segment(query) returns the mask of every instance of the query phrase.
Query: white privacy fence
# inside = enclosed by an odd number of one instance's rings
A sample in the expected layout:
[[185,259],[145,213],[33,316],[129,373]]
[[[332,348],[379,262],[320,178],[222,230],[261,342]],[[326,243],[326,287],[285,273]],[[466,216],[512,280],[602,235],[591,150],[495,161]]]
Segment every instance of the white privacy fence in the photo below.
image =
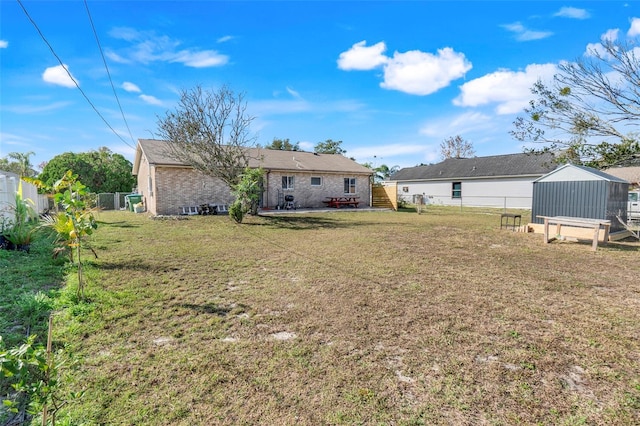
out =
[[45,212],[48,207],[48,201],[45,195],[38,194],[37,189],[34,185],[21,181],[18,175],[8,172],[0,171],[0,223],[3,220],[13,220],[14,218],[16,196],[21,184],[22,192],[22,200],[32,200],[33,206],[39,214]]

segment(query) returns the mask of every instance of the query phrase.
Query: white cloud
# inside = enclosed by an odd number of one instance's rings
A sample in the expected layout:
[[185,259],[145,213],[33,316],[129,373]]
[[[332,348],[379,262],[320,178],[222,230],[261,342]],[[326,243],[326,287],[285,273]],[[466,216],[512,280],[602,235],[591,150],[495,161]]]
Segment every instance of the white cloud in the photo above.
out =
[[385,56],[386,44],[381,42],[367,48],[365,40],[354,44],[348,51],[339,54],[338,69],[347,70],[371,70],[381,66],[384,74],[384,80],[379,84],[383,88],[418,95],[427,95],[449,85],[451,81],[462,77],[473,65],[466,59],[464,54],[456,52],[450,48],[439,49],[436,55],[415,50],[402,53],[396,51],[392,57]]
[[7,48],[9,44],[8,41],[4,40],[0,40],[0,48]]
[[357,158],[384,158],[410,154],[414,154],[424,152],[425,146],[421,144],[404,144],[396,143],[386,145],[370,146],[358,147],[348,150],[348,154]]
[[576,19],[587,19],[591,17],[588,11],[584,9],[580,9],[572,7],[562,7],[559,11],[554,14],[554,16],[561,17]]
[[302,99],[301,94],[300,96],[299,92],[298,92],[293,89],[289,87],[286,87],[286,91],[293,97],[297,99]]
[[121,86],[125,91],[130,92],[140,93],[142,92],[140,88],[135,84],[130,82],[124,82]]
[[218,52],[211,50],[197,51],[184,50],[171,54],[166,54],[165,56],[169,62],[178,62],[190,67],[197,68],[215,67],[218,66],[225,65],[229,60],[228,56],[220,54]]
[[141,99],[145,102],[151,105],[162,106],[163,102],[155,97],[150,95],[141,94],[139,97]]
[[453,101],[454,105],[466,107],[474,107],[493,103],[497,103],[496,114],[510,114],[517,113],[526,107],[532,95],[530,89],[537,80],[550,81],[558,70],[554,64],[531,64],[523,71],[500,70],[468,82],[460,86],[461,94]]
[[[605,58],[610,56],[608,52],[604,48],[601,43],[589,43],[585,50],[585,56],[593,56],[598,55],[601,57]],[[619,33],[619,29],[610,29],[600,36],[602,42],[609,41],[614,42],[618,39]]]
[[66,64],[56,66],[47,68],[46,68],[42,75],[43,80],[46,82],[58,85],[65,87],[72,88],[77,87],[73,80],[75,80],[79,84],[78,80],[74,77],[73,79],[70,77],[70,73],[67,72],[68,68]]
[[528,29],[519,22],[514,22],[516,23],[502,25],[502,27],[516,35],[516,40],[521,41],[529,41],[543,39],[549,37],[553,35],[553,33],[549,31],[536,31]]
[[177,50],[182,43],[167,36],[158,35],[150,31],[146,32],[124,27],[117,27],[108,32],[112,37],[132,43],[131,47],[118,52],[108,51],[107,56],[116,62],[123,63],[137,62],[147,64],[154,62],[180,63],[189,67],[200,68],[220,66],[227,64],[229,60],[228,56],[219,53],[213,50],[203,50],[190,48]]
[[629,30],[628,29],[627,35],[630,37],[635,37],[639,35],[640,35],[640,18],[632,18]]
[[221,37],[216,40],[217,43],[224,43],[232,40],[234,37],[230,35],[225,36]]
[[457,134],[464,135],[493,127],[493,120],[489,115],[475,111],[470,111],[459,115],[442,117],[434,119],[430,119],[427,123],[420,127],[419,132],[421,134],[441,141],[452,135]]
[[384,68],[384,80],[381,84],[381,87],[418,95],[427,95],[447,86],[454,80],[463,77],[465,73],[472,68],[472,64],[466,59],[464,54],[455,52],[452,48],[439,49],[436,55],[419,51],[411,51],[404,53],[395,52],[393,58],[389,59]]
[[338,64],[338,68],[344,70],[370,70],[384,64],[388,59],[383,53],[386,49],[385,43],[381,42],[369,47],[366,46],[366,41],[363,41],[356,43],[348,50],[340,54],[337,62]]
[[615,41],[618,39],[619,35],[619,29],[609,29],[611,30],[607,30],[601,37],[601,40],[605,41]]
[[45,113],[62,109],[72,104],[69,102],[55,102],[50,104],[45,105],[41,104],[33,105],[15,105],[3,106],[3,110],[6,110],[14,113],[21,114],[30,114]]

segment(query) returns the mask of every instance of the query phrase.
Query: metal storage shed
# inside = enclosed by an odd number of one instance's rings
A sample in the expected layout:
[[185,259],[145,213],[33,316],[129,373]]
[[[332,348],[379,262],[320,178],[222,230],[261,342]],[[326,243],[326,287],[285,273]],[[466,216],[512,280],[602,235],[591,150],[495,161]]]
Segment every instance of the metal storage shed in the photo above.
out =
[[533,182],[532,223],[543,223],[543,219],[536,216],[563,216],[611,220],[611,233],[625,229],[615,216],[626,217],[629,182],[592,168],[570,164],[566,164],[539,178]]

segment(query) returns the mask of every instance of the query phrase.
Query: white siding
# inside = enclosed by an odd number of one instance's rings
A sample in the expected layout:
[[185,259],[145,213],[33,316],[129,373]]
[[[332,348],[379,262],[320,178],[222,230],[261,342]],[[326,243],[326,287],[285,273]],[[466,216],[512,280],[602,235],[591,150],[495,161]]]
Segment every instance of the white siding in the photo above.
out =
[[[455,179],[444,181],[414,182],[398,181],[398,197],[412,204],[415,195],[423,195],[426,204],[477,206],[501,208],[515,208],[530,209],[532,204],[533,183],[534,177],[530,178],[472,179]],[[462,198],[452,198],[452,188],[453,182],[462,182]]]

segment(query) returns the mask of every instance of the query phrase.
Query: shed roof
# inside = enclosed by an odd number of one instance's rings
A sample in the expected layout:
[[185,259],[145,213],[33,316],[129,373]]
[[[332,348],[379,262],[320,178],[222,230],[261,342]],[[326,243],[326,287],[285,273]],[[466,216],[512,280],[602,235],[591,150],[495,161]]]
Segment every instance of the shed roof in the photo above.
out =
[[[292,171],[350,173],[372,175],[372,170],[340,154],[321,154],[299,151],[286,151],[257,148],[248,148],[249,167],[260,167],[271,170]],[[133,173],[137,175],[141,158],[145,156],[149,164],[180,167],[191,167],[174,159],[166,151],[167,141],[151,139],[139,139],[134,164]]]
[[540,176],[554,169],[556,165],[554,161],[555,157],[552,153],[544,153],[538,154],[528,153],[513,154],[467,158],[449,158],[437,164],[403,168],[391,176],[391,180],[400,181],[454,179],[491,177]]
[[549,182],[572,181],[593,181],[597,180],[621,183],[629,183],[625,180],[596,169],[589,167],[571,164],[565,164],[534,181],[535,182]]

